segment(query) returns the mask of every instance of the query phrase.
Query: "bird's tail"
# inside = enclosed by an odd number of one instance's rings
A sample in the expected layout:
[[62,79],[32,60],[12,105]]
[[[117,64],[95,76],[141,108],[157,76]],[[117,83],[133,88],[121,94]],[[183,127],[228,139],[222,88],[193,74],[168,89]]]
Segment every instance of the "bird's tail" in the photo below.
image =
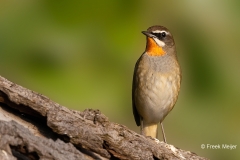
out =
[[141,134],[147,136],[151,136],[153,138],[157,138],[158,134],[158,124],[144,124],[144,121],[143,123],[140,128],[141,128]]

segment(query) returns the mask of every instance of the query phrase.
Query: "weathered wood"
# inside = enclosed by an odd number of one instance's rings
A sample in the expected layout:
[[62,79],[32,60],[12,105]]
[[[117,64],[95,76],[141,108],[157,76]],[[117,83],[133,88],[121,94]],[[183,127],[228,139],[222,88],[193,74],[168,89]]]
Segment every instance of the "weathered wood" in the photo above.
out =
[[[6,148],[0,148],[10,156],[15,155],[14,152],[24,155],[26,154],[33,159],[47,155],[55,156],[54,159],[67,159],[64,157],[59,158],[52,153],[59,154],[62,149],[63,156],[72,155],[76,154],[73,159],[141,159],[145,160],[149,159],[206,159],[195,154],[189,151],[185,151],[177,148],[172,145],[166,144],[162,142],[157,142],[153,139],[149,137],[145,137],[134,132],[122,125],[110,122],[109,122],[107,117],[103,115],[100,111],[88,109],[82,112],[70,110],[52,101],[48,98],[42,95],[13,83],[2,77],[0,77],[0,100],[1,104],[0,117],[0,127],[1,135],[6,135],[0,137],[0,146],[2,141],[6,141]],[[64,147],[57,147],[49,149],[47,145],[49,143],[53,143],[52,146],[57,145],[67,146],[71,149],[68,150]],[[32,141],[30,141],[28,136],[22,136],[20,142],[18,139],[22,132],[30,136]],[[11,132],[2,132],[3,128],[13,131]],[[40,146],[36,147],[34,142],[39,142]],[[7,134],[13,138],[11,139],[6,139]],[[18,140],[18,144],[12,142]],[[24,146],[24,150],[18,148]],[[4,153],[0,152],[0,156]],[[76,157],[78,156],[83,156],[80,158]],[[9,151],[9,147],[12,152]],[[9,120],[14,120],[14,122]]]
[[29,130],[23,127],[16,122],[14,121],[7,122],[1,121],[0,126],[0,132],[1,136],[0,143],[0,147],[2,151],[6,151],[7,154],[27,159],[26,157],[30,158],[31,159],[40,159],[38,158],[45,159],[67,159],[74,160],[85,159],[84,155],[80,152],[70,143],[66,143],[58,139],[59,140],[53,141],[52,139],[48,139],[43,137],[34,136]]

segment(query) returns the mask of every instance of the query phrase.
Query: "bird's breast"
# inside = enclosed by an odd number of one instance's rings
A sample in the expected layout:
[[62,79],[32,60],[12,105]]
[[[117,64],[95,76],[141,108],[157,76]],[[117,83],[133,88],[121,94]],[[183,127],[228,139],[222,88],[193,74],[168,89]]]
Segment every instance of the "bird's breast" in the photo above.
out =
[[150,123],[156,123],[163,120],[166,115],[171,111],[177,99],[178,94],[180,86],[180,71],[178,66],[166,72],[159,70],[154,69],[151,65],[144,63],[140,62],[136,72],[136,77],[135,99],[136,107],[139,113],[143,118],[146,121]]

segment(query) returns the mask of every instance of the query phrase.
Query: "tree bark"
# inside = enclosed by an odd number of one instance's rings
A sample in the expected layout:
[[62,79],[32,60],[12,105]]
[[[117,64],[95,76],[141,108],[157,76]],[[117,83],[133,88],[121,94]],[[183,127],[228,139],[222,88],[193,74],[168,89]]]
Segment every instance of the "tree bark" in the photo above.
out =
[[71,110],[54,102],[45,96],[30,90],[11,82],[0,76],[0,159],[12,160],[13,159],[51,159],[62,160],[67,159],[72,160],[87,159],[131,159],[135,160],[168,159],[194,159],[205,160],[206,158],[198,156],[195,153],[177,148],[172,145],[157,141],[151,138],[140,135],[122,125],[108,121],[108,118],[98,110],[87,109],[82,112]]

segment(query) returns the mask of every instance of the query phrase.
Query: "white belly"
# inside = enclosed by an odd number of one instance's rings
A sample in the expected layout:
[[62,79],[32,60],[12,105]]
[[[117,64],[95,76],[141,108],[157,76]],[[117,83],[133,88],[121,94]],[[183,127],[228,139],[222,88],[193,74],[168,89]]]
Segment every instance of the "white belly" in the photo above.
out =
[[148,72],[143,72],[138,75],[138,83],[136,87],[135,94],[135,101],[138,112],[143,118],[146,123],[157,123],[163,121],[163,120],[167,114],[171,111],[177,99],[178,91],[178,87],[180,79],[179,75],[169,74],[163,74],[153,71],[146,71]]

